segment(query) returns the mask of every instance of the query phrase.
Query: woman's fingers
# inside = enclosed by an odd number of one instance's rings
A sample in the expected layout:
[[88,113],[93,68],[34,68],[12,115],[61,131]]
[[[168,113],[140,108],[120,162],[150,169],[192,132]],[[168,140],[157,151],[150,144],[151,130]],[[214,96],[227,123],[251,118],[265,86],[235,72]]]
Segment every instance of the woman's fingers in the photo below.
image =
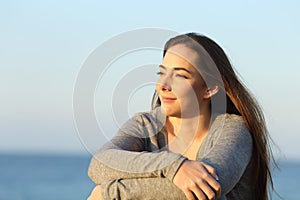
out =
[[206,164],[202,162],[201,163],[211,176],[206,177],[205,179],[209,185],[213,188],[216,194],[216,197],[219,197],[221,193],[221,187],[218,181],[219,181],[219,179],[214,168],[209,165]]
[[[216,196],[215,192],[207,182],[201,179],[200,178],[197,182],[198,187],[202,188],[201,189],[201,194],[203,195],[198,196],[198,193],[195,193],[198,198],[199,199],[207,199],[211,200],[216,198]],[[204,195],[204,198],[203,197]]]
[[214,199],[214,195],[215,195],[214,193],[206,183],[202,182],[198,182],[198,183],[194,185],[195,186],[191,188],[193,193],[197,198],[197,199],[201,200],[199,199],[204,199],[206,200],[207,198],[210,199]]
[[196,200],[195,196],[193,195],[192,191],[191,191],[187,189],[185,190],[181,190],[183,191],[185,195],[188,200]]
[[213,189],[214,191],[215,196],[218,197],[220,196],[221,192],[221,187],[219,183],[213,178],[210,178],[206,179],[207,182],[210,187],[210,189]]
[[200,162],[209,173],[212,177],[213,176],[218,182],[219,179],[214,168],[207,164],[203,162]]
[[185,161],[178,170],[173,179],[173,183],[183,191],[188,199],[195,199],[196,196],[198,200],[199,199],[214,199],[220,196],[220,184],[215,180],[216,173],[214,169],[208,165],[197,161]]

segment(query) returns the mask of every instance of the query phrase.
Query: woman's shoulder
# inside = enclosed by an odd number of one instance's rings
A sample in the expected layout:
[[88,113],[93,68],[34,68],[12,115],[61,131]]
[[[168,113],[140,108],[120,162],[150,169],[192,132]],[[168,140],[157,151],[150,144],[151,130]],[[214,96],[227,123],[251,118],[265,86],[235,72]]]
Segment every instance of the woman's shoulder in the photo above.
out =
[[132,129],[134,126],[137,130],[138,129],[143,132],[147,131],[149,135],[152,135],[158,133],[164,127],[166,119],[165,115],[162,113],[160,107],[158,107],[150,111],[143,112],[139,112],[135,113],[125,124],[124,123],[122,129]]
[[213,122],[210,129],[211,135],[218,136],[221,134],[225,137],[238,137],[242,136],[244,138],[248,140],[249,138],[251,141],[251,135],[248,129],[242,116],[234,114],[230,114],[226,113],[227,114],[222,114],[217,116]]
[[221,114],[217,115],[213,121],[211,128],[216,127],[220,128],[220,126],[231,127],[246,127],[245,124],[243,117],[239,115],[234,114],[230,114],[226,113],[225,114]]
[[146,125],[149,124],[153,124],[160,123],[164,124],[166,119],[166,117],[161,111],[161,107],[157,107],[149,111],[139,112],[135,113],[133,117],[131,119],[144,124]]

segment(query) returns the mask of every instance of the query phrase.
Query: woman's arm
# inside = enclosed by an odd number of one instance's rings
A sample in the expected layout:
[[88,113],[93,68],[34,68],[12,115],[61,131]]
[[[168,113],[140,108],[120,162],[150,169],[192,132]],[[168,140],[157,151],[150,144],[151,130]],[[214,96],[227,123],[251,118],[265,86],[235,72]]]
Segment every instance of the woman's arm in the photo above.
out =
[[[156,136],[158,128],[158,122],[151,118],[151,117],[140,114],[133,117],[132,119],[128,120],[112,140],[104,145],[100,150],[92,159],[89,168],[88,173],[90,177],[96,184],[100,184],[106,180],[124,178],[124,179],[129,178],[164,177],[168,178],[171,182],[179,167],[186,158],[181,155],[167,151],[160,151],[157,145],[155,146],[157,142]],[[155,152],[149,152],[150,147],[158,150]]]
[[182,199],[186,199],[185,194],[170,181],[165,178],[138,178],[134,179],[122,179],[110,180],[105,182],[101,186],[101,191],[102,199],[121,199],[123,200],[130,199],[153,200],[151,199],[163,200],[176,199],[180,200]]
[[[199,160],[213,167],[218,177],[221,188],[221,197],[230,192],[239,181],[244,173],[250,161],[252,154],[253,145],[252,138],[241,117],[230,115],[226,115],[225,121],[218,118],[213,124],[207,139],[203,143],[198,154],[201,155]],[[144,179],[115,180],[106,186],[106,189],[101,191],[104,196],[106,192],[115,191],[117,194],[117,191],[122,190],[122,194],[126,195],[126,188],[131,188],[130,192],[138,194],[146,189],[142,188],[149,188],[156,186],[161,191],[165,190],[164,185],[159,183],[166,180],[154,178],[149,181],[143,182]],[[168,193],[177,193],[173,189],[166,184]],[[181,165],[175,176],[176,180],[179,171],[183,170],[184,165]],[[184,181],[190,180],[191,176],[184,178],[186,179],[180,179]],[[133,187],[130,183],[138,183],[141,182]],[[173,187],[176,185],[168,180],[170,185],[171,183]],[[160,199],[160,193],[155,199]],[[154,191],[151,195],[156,195]],[[205,176],[202,180],[206,181]],[[183,190],[178,190],[182,193]],[[189,162],[195,162],[194,160]],[[140,184],[143,187],[139,187]],[[180,188],[176,187],[174,188],[179,189]]]
[[[219,178],[219,181],[221,185],[222,196],[230,192],[240,179],[250,161],[252,149],[252,139],[250,134],[241,119],[236,117],[230,117],[230,119],[226,118],[225,125],[221,128],[218,126],[212,127],[214,133],[210,133],[213,138],[207,141],[213,141],[213,147],[208,144],[202,144],[203,148],[201,148],[204,152],[205,156],[202,157],[202,161],[208,164],[214,168]],[[105,184],[107,189],[101,191],[104,196],[106,192],[115,191],[117,195],[121,190],[124,194],[129,191],[128,188],[131,188],[131,192],[135,191],[134,193],[138,194],[144,190],[144,188],[152,187],[152,185],[159,185],[158,190],[165,190],[164,186],[160,185],[161,178],[137,178],[136,174],[130,174],[125,178],[132,178],[130,179],[122,179],[122,176],[118,177],[114,179],[111,176],[111,180],[105,179],[105,175],[102,176],[103,180],[109,180]],[[164,177],[162,172],[158,173],[158,171],[152,171],[152,175],[149,176],[149,172],[140,174],[143,177],[148,177],[157,176],[157,174],[162,175],[159,177]],[[168,180],[170,184],[177,189],[178,189],[171,181],[174,179],[162,179],[163,181]],[[181,164],[178,164],[176,170],[172,173],[174,177]],[[138,183],[141,182],[141,184],[135,184],[136,187],[132,187],[131,183]],[[222,131],[216,135],[216,131]],[[156,196],[156,199],[160,199],[160,196]],[[116,174],[121,172],[116,170]],[[100,176],[99,183],[102,181]],[[148,179],[152,181],[143,181]],[[157,193],[151,193],[152,196]],[[135,152],[126,152],[129,153],[137,153]],[[155,155],[152,159],[156,159]],[[172,189],[170,193],[174,192]],[[125,174],[118,174],[123,175]]]
[[[163,178],[167,178],[170,180],[172,180],[180,165],[187,159],[182,156],[174,157],[174,162],[162,160],[169,155],[167,152],[158,153],[142,152],[128,152],[122,151],[116,152],[112,152],[108,153],[113,159],[117,159],[121,161],[119,166],[115,168],[110,167],[105,164],[102,159],[97,159],[104,155],[101,152],[92,158],[88,171],[88,175],[95,184],[101,184],[103,181],[122,178],[122,179],[143,178],[159,177]],[[122,160],[117,158],[122,155]],[[161,167],[158,163],[157,165],[156,162],[161,162]],[[129,158],[127,162],[125,161],[126,157]],[[146,171],[141,172],[143,168]],[[114,156],[119,153],[121,155]],[[147,159],[144,163],[143,159]],[[128,168],[132,165],[132,169]]]
[[[183,179],[178,179],[178,175],[179,171],[175,175],[177,183],[179,181],[180,185],[173,183],[169,180],[165,178],[146,178],[110,179],[102,182],[101,186],[103,199],[166,199],[170,199],[170,197],[175,197],[173,199],[186,199],[186,197],[191,197],[188,199],[194,199],[193,192],[197,197],[201,197],[205,198],[205,195],[211,197],[210,199],[214,199],[213,197],[218,197],[220,193],[220,186],[213,177],[212,180],[218,186],[213,189],[217,192],[215,194],[212,189],[210,194],[208,194],[207,190],[202,192],[201,196],[195,192],[194,183],[198,184],[198,180],[203,181],[203,183],[209,179],[207,175],[211,173],[214,178],[215,176],[216,173],[212,172],[212,168],[200,162],[194,161],[185,162],[180,168],[180,170],[183,169],[188,170],[188,174],[183,174]],[[203,167],[203,171],[199,171],[199,166],[193,167],[182,167],[186,164],[191,164],[202,165]],[[98,196],[94,191],[90,198],[95,199],[100,196],[99,193],[99,185],[94,190],[98,189]],[[199,185],[198,189],[202,189],[203,185]]]
[[[201,159],[201,161],[213,167],[218,175],[220,185],[221,185],[222,196],[230,192],[239,181],[243,175],[251,159],[253,146],[252,138],[241,117],[234,115],[226,115],[226,117],[222,119],[216,119],[216,123],[212,124],[212,131],[210,140],[206,140],[206,144],[201,145],[205,148],[201,148],[199,154],[203,153],[204,155]],[[209,144],[212,140],[213,145]]]

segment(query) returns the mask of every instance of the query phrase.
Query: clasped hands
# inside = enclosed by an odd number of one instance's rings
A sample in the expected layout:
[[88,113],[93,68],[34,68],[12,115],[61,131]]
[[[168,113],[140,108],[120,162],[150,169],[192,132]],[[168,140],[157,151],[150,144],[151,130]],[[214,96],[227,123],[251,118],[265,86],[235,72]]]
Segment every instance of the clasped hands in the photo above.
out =
[[[183,191],[188,200],[205,200],[207,199],[212,200],[220,197],[221,192],[221,188],[218,182],[218,178],[214,168],[202,162],[196,161],[186,160],[180,167],[173,178],[173,182],[177,187]],[[102,199],[101,196],[101,185],[97,185],[92,192],[88,199],[89,200],[98,200]]]
[[214,168],[202,162],[189,160],[185,160],[178,170],[173,179],[173,183],[184,192],[188,200],[203,199],[203,200],[210,199],[215,199],[220,197],[221,191],[221,187],[218,181],[218,177],[216,173]]

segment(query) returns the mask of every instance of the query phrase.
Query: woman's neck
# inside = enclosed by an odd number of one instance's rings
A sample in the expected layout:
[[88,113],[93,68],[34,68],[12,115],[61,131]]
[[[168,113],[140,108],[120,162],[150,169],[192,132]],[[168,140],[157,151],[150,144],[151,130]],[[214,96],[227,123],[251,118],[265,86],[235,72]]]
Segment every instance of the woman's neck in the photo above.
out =
[[168,132],[176,137],[180,138],[184,138],[190,141],[197,138],[202,138],[207,132],[209,128],[210,122],[210,113],[209,115],[205,115],[203,114],[198,116],[190,118],[171,117],[171,116],[167,117],[166,126]]
[[210,123],[210,116],[198,115],[200,116],[189,118],[167,117],[166,125],[168,146],[169,150],[173,152],[179,153],[183,155],[192,160],[196,160],[198,150],[200,147],[204,138],[207,135]]

